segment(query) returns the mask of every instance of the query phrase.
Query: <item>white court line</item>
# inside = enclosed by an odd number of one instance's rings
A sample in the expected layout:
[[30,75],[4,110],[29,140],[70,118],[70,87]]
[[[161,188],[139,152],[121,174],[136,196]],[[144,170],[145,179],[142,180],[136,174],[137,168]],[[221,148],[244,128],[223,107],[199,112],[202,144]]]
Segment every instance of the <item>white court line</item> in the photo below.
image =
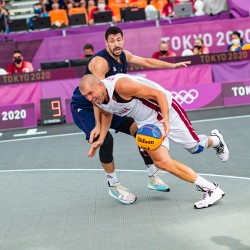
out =
[[[0,141],[0,143],[14,142],[21,141],[33,140],[40,139],[53,138],[60,137],[64,137],[78,135],[83,135],[83,132],[75,132],[77,133],[72,133],[64,134],[54,135],[40,136],[28,138],[15,139],[5,140]],[[197,120],[191,122],[193,123],[198,123],[214,121],[227,120],[233,119],[250,118],[250,115],[243,115],[245,116],[228,117],[221,118],[217,118],[202,120]],[[110,131],[115,131],[112,129],[110,129]]]
[[72,133],[64,134],[54,135],[40,136],[27,138],[15,139],[6,140],[0,141],[0,143],[10,142],[25,141],[30,140],[43,139],[48,138],[63,137],[78,135],[83,135],[83,132],[75,132],[77,133]]
[[47,134],[47,131],[45,131],[37,132],[37,128],[33,128],[35,129],[29,129],[25,132],[27,133],[18,134],[14,134],[13,137],[19,137],[28,136],[42,134]]
[[[17,170],[0,170],[0,174],[3,173],[7,173],[26,172],[49,172],[66,171],[92,171],[90,172],[97,171],[105,171],[102,169],[19,169]],[[246,180],[250,180],[250,177],[231,176],[224,175],[206,174],[202,173],[198,173],[199,175],[210,176],[225,178],[238,179]],[[140,172],[138,173],[145,172],[146,174],[147,170],[129,170],[123,169],[125,170],[115,170],[118,172]],[[169,173],[163,171],[159,171],[162,173],[169,174]]]

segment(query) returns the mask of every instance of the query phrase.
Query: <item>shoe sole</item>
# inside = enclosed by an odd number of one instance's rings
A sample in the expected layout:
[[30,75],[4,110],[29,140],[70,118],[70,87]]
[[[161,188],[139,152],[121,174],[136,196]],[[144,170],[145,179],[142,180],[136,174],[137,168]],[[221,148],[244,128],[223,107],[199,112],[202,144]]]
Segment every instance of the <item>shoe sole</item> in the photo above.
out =
[[112,193],[113,192],[109,190],[109,195],[114,198],[119,202],[122,204],[127,205],[133,204],[137,199],[137,197],[134,197],[136,198],[132,201],[128,201],[128,202],[120,200],[119,198]]
[[148,185],[148,189],[151,190],[163,192],[170,192],[170,188],[169,187],[167,188],[157,188],[149,186]]
[[206,207],[201,207],[199,208],[195,206],[197,205],[194,205],[194,208],[199,209],[207,208],[210,207],[216,203],[220,200],[225,196],[225,193],[223,193],[221,197],[213,203],[212,204],[208,204],[208,206]]

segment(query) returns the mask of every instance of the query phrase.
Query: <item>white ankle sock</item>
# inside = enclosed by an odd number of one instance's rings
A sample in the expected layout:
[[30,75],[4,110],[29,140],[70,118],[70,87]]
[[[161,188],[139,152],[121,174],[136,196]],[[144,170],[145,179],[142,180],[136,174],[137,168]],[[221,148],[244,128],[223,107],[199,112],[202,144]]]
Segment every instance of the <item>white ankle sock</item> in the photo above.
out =
[[147,169],[149,177],[153,176],[157,171],[157,169],[155,165],[153,164],[149,164],[151,165],[147,165]]
[[106,175],[108,179],[108,183],[109,181],[110,186],[114,186],[114,183],[117,183],[118,181],[117,177],[115,172],[111,173],[107,173],[105,172]]
[[212,147],[217,147],[219,145],[220,141],[220,139],[216,136],[211,136],[211,137],[213,141]]
[[206,190],[206,188],[210,190],[210,189],[214,189],[216,188],[214,184],[208,181],[207,180],[200,176],[198,176],[194,183],[196,185],[200,186],[201,188],[205,188]]

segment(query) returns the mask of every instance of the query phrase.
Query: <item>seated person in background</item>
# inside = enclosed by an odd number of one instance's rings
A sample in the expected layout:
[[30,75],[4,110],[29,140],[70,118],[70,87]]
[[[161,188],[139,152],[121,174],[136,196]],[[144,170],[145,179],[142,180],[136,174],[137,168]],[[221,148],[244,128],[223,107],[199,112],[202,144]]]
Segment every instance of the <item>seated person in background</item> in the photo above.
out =
[[206,14],[204,10],[204,2],[201,0],[196,0],[194,4],[195,11],[194,12],[195,16],[201,16]]
[[33,72],[34,70],[32,64],[30,62],[24,61],[24,59],[20,50],[15,50],[13,53],[13,58],[12,56],[13,63],[12,63],[8,66],[6,70],[8,74],[23,73]]
[[53,10],[56,8],[52,6],[55,4],[53,3],[57,3],[59,5],[58,9],[66,9],[66,5],[64,0],[48,0],[48,5],[46,6],[46,10],[48,11]]
[[94,52],[94,48],[92,44],[85,44],[83,48],[84,54],[85,55],[81,57],[84,58],[85,58],[93,56],[95,53]]
[[93,7],[96,6],[96,2],[93,0],[88,0],[86,3],[86,7],[88,12],[88,16],[89,15]]
[[156,52],[152,55],[152,58],[158,59],[167,57],[176,56],[176,54],[168,49],[168,43],[166,41],[162,40],[160,43],[160,51]]
[[234,31],[231,36],[231,42],[229,46],[228,44],[227,51],[240,51],[245,44],[242,39],[240,33],[238,31]]
[[86,3],[85,0],[68,0],[67,3],[67,7],[69,3],[72,3],[73,7],[86,7]]
[[33,26],[33,21],[39,19],[37,18],[46,17],[50,16],[46,13],[43,13],[43,9],[41,4],[40,3],[36,3],[33,5],[34,13],[35,15],[29,19],[29,28],[31,29],[35,28]]
[[70,16],[73,14],[70,14],[70,11],[73,7],[74,9],[74,6],[72,2],[68,2],[67,5],[67,15]]
[[163,6],[161,17],[163,18],[168,17],[172,17],[174,16],[174,12],[173,5],[170,1],[166,1],[168,2]]
[[212,15],[216,15],[222,12],[227,12],[229,11],[228,0],[203,0],[204,4],[204,10],[206,14]]
[[51,17],[51,22],[52,28],[63,28],[68,26],[68,18],[66,10],[60,8],[59,4],[55,2],[55,3],[52,4],[52,9],[49,13],[50,19]]
[[3,0],[0,0],[0,33],[4,33],[7,32],[8,34],[8,23],[10,19],[9,16],[10,16],[9,11],[5,8],[3,7],[3,3],[5,3],[1,1]]
[[152,11],[157,11],[157,10],[154,5],[151,4],[151,0],[147,0],[147,6],[145,8],[145,12],[146,14]]
[[105,0],[98,0],[97,5],[94,9],[93,7],[89,14],[89,25],[93,25],[94,23],[94,12],[110,10],[112,11],[112,22],[116,22],[116,18],[114,13],[112,9],[108,6],[106,4]]
[[209,53],[209,49],[204,45],[204,42],[202,38],[196,38],[194,42],[193,54],[196,55],[204,54],[208,54]]

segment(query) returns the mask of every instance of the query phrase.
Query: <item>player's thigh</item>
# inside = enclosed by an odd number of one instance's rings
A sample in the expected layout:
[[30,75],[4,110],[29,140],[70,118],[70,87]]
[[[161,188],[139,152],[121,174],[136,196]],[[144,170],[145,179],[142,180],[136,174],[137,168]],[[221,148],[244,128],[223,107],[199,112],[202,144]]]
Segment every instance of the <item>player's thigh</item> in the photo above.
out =
[[113,117],[112,122],[110,127],[114,129],[117,132],[121,132],[130,135],[130,130],[131,126],[134,122],[133,118],[124,116],[125,117],[116,116],[118,115],[113,115]]
[[89,140],[91,131],[92,131],[95,126],[95,123],[94,112],[78,108],[73,105],[71,105],[71,110],[73,119],[76,125],[84,132],[86,136],[86,140]]
[[198,135],[196,133],[190,121],[186,115],[186,112],[183,116],[183,113],[179,114],[175,109],[171,108],[170,111],[170,131],[168,135],[169,139],[173,141],[178,144],[182,145],[183,147],[187,149],[195,147],[199,141]]

